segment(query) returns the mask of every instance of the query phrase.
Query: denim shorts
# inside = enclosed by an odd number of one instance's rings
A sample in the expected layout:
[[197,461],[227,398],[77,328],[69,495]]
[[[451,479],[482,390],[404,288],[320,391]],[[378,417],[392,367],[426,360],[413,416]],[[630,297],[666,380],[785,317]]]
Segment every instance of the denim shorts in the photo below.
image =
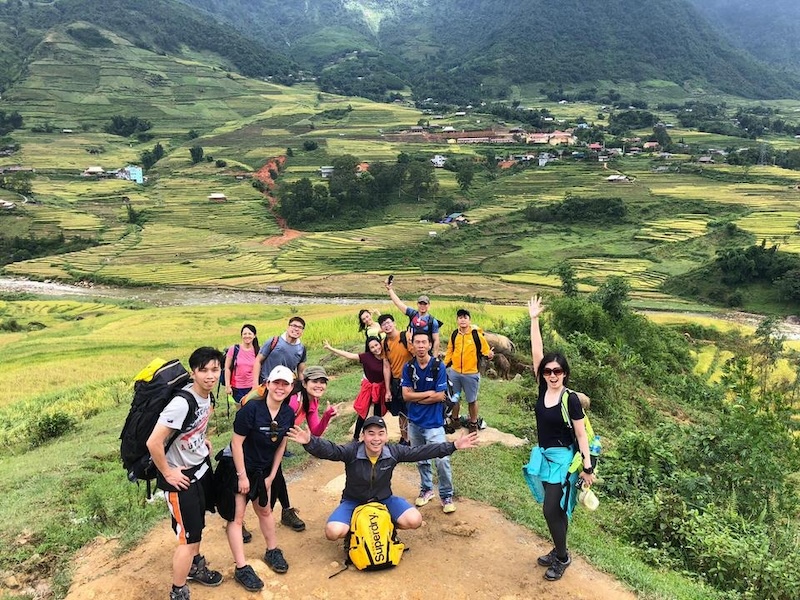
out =
[[[347,524],[349,526],[351,522],[354,510],[364,502],[344,499],[329,517],[328,522],[338,522]],[[377,501],[385,505],[389,511],[393,522],[397,523],[398,520],[409,508],[414,508],[408,501],[401,497],[393,495],[385,499]]]

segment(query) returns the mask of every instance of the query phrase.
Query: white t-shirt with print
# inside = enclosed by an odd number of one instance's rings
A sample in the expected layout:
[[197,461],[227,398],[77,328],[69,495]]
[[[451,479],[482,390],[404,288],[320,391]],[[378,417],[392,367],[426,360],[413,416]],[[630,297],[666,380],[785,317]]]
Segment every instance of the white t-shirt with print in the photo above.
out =
[[[210,453],[205,442],[208,422],[211,410],[211,396],[204,398],[198,395],[193,389],[191,383],[182,389],[188,391],[196,398],[198,408],[195,419],[190,423],[185,432],[179,433],[177,438],[166,452],[166,457],[168,465],[173,468],[187,469],[201,464]],[[180,430],[189,410],[189,405],[186,399],[177,395],[168,403],[159,416],[158,423],[172,429]]]

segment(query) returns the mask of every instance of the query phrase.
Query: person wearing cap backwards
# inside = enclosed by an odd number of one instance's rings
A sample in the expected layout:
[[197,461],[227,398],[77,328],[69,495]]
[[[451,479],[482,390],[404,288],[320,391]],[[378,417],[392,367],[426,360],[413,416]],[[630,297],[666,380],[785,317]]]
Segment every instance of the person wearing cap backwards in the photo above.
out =
[[271,488],[285,451],[287,430],[294,425],[294,413],[286,401],[292,390],[295,375],[287,366],[279,365],[272,369],[267,378],[265,396],[249,400],[237,413],[234,421],[231,451],[237,481],[233,522],[226,529],[228,541],[235,561],[234,579],[249,591],[257,591],[263,588],[263,582],[245,559],[242,532],[242,522],[247,504],[251,501],[266,543],[265,563],[276,573],[286,573],[289,566],[277,545],[276,526],[270,502]]
[[[482,329],[471,324],[471,315],[467,309],[462,308],[457,311],[457,318],[458,328],[451,337],[447,347],[444,362],[447,367],[448,380],[452,383],[454,397],[458,398],[463,394],[468,404],[469,421],[468,426],[470,432],[478,431],[478,405],[477,400],[480,382],[480,359],[483,355],[490,360],[494,357],[493,349],[489,346]],[[459,420],[460,405],[457,398],[452,406],[451,423],[450,427],[459,428]]]
[[[321,418],[318,413],[320,399],[327,389],[328,377],[324,367],[314,365],[308,367],[304,370],[301,390],[290,397],[288,403],[294,414],[294,425],[298,425],[306,420],[313,435],[321,436],[326,429],[331,419],[339,415],[339,411],[343,409],[343,403],[332,405],[328,404]],[[297,509],[292,507],[289,499],[288,490],[280,464],[272,486],[271,506],[274,510],[276,502],[280,501],[282,507],[281,523],[298,532],[305,531],[306,525],[297,514]]]
[[439,326],[439,321],[428,312],[430,301],[428,295],[420,295],[417,302],[418,310],[412,309],[402,302],[393,289],[393,282],[391,278],[387,278],[385,282],[385,286],[393,303],[401,311],[410,318],[408,329],[412,335],[416,332],[422,332],[427,335],[432,345],[432,356],[439,356],[440,345]]
[[381,417],[373,415],[365,420],[361,441],[352,441],[342,446],[316,436],[299,426],[291,427],[288,438],[301,444],[308,453],[322,459],[344,462],[346,479],[341,502],[329,517],[325,529],[326,538],[333,541],[345,538],[349,531],[353,512],[357,506],[373,501],[381,502],[387,507],[398,529],[416,529],[422,525],[422,514],[404,498],[393,495],[391,487],[392,472],[399,462],[412,462],[451,455],[455,450],[477,447],[477,434],[473,433],[461,437],[454,442],[446,442],[413,447],[387,443],[388,437],[385,420]]

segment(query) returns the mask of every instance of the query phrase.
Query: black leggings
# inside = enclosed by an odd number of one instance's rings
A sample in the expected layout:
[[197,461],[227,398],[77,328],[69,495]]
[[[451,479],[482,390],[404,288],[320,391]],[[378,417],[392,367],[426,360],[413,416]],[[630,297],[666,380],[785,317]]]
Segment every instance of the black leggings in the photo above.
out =
[[287,485],[282,470],[282,464],[278,469],[272,484],[271,491],[270,505],[273,510],[277,501],[280,501],[283,509],[287,509],[291,507],[289,498]]
[[[354,431],[353,440],[358,441],[366,418],[362,417],[359,415],[355,424]],[[384,416],[377,413],[379,404],[372,404],[372,409],[373,415]],[[367,416],[369,416],[369,408],[367,411]]]
[[563,493],[563,488],[561,484],[543,483],[545,494],[543,505],[543,513],[551,535],[555,548],[558,557],[563,558],[567,556],[567,541],[568,519],[566,512],[561,506],[561,500]]

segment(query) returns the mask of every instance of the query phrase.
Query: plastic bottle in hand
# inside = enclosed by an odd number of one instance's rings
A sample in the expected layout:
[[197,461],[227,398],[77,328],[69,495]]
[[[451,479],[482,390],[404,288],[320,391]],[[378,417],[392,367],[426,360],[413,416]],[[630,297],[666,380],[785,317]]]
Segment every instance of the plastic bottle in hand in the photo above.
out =
[[595,457],[599,456],[601,454],[602,448],[599,435],[595,435],[589,446],[590,454]]

